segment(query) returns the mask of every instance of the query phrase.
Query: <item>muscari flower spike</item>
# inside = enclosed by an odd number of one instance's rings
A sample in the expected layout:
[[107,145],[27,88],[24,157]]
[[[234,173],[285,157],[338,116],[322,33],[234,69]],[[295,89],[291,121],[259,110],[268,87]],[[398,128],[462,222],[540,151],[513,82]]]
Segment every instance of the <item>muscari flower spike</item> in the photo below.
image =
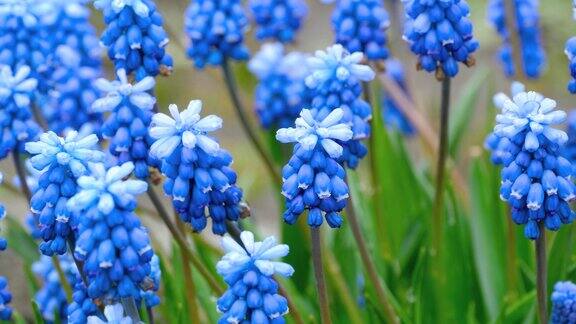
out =
[[269,39],[284,43],[288,43],[294,41],[296,35],[308,13],[308,7],[305,0],[250,0],[248,6],[252,17],[256,24],[256,38],[261,41]]
[[496,125],[493,132],[486,141],[486,146],[492,150],[493,161],[504,166],[502,173],[501,198],[512,206],[512,219],[515,223],[525,225],[524,231],[526,238],[535,239],[540,236],[539,224],[542,223],[548,230],[558,230],[562,224],[569,224],[576,218],[569,204],[575,197],[576,188],[570,177],[573,171],[572,164],[559,154],[567,139],[566,132],[552,128],[566,119],[565,111],[555,110],[556,102],[535,92],[526,92],[522,84],[514,83],[512,87],[512,99],[501,93],[494,96],[494,103],[501,111],[496,118]]
[[349,194],[348,186],[345,181],[346,171],[338,161],[344,152],[343,146],[353,137],[353,133],[349,125],[342,122],[345,111],[339,108],[334,110],[302,110],[300,117],[296,120],[294,128],[285,128],[278,130],[276,136],[277,140],[283,143],[295,143],[293,154],[288,163],[282,170],[283,183],[282,188],[282,194],[286,199],[286,210],[283,217],[288,224],[294,224],[304,211],[308,209],[308,225],[312,227],[320,227],[324,217],[331,228],[341,227],[342,219],[340,213],[346,205]]
[[12,299],[12,295],[8,289],[8,280],[4,277],[0,275],[0,320],[7,321],[11,320],[12,314],[12,309],[9,305]]
[[314,57],[309,58],[308,62],[311,72],[305,81],[311,92],[311,108],[318,110],[327,110],[321,114],[326,115],[334,109],[340,108],[345,112],[341,122],[349,124],[354,134],[352,139],[344,143],[344,152],[340,158],[347,167],[356,168],[361,160],[367,153],[367,147],[360,141],[370,136],[370,126],[368,122],[371,118],[371,106],[361,98],[362,92],[362,83],[372,80],[376,73],[367,65],[359,64],[365,56],[360,52],[348,53],[341,44],[337,44],[330,47],[325,51],[317,51]]
[[30,201],[31,211],[37,216],[42,240],[40,251],[44,254],[50,256],[56,254],[61,255],[67,253],[68,241],[76,239],[75,231],[78,221],[77,216],[72,213],[67,206],[68,200],[78,192],[76,182],[79,177],[88,174],[88,164],[103,161],[105,155],[97,149],[98,137],[94,134],[82,137],[75,131],[70,131],[66,137],[61,137],[50,131],[41,135],[39,141],[25,143],[25,150],[32,155],[30,162],[35,169],[42,172],[38,180],[38,185]]
[[[520,49],[524,73],[531,78],[535,78],[539,77],[545,64],[545,52],[542,45],[539,25],[540,15],[538,11],[539,4],[537,0],[514,0],[513,4],[515,12],[515,28],[512,32],[518,34],[518,38],[520,45]],[[503,44],[499,51],[498,55],[503,67],[506,76],[510,77],[516,74],[513,59],[513,47],[510,41],[510,35],[511,31],[507,28],[507,20],[512,18],[506,17],[505,0],[490,0],[488,7],[488,19],[503,39]]]
[[236,184],[237,174],[230,166],[232,162],[232,156],[207,134],[222,128],[222,120],[213,114],[201,119],[202,102],[198,100],[190,101],[188,108],[181,112],[176,105],[170,105],[169,109],[171,116],[161,113],[154,115],[149,133],[155,141],[150,150],[150,154],[155,158],[162,161],[161,172],[167,177],[164,184],[164,192],[172,198],[173,206],[183,221],[190,224],[195,232],[200,232],[206,227],[208,215],[212,220],[212,231],[216,234],[224,234],[226,230],[226,221],[237,221],[242,211],[241,203],[242,197],[242,191]]
[[468,17],[470,13],[469,6],[465,0],[402,0],[405,2],[406,24],[403,38],[409,43],[411,51],[418,56],[418,67],[429,72],[435,72],[438,79],[457,76],[458,71],[458,62],[470,66],[475,63],[472,54],[478,47],[478,43],[473,37],[473,26]]
[[69,200],[67,205],[72,211],[84,213],[77,228],[79,234],[74,253],[76,259],[84,262],[83,271],[86,275],[88,284],[87,291],[89,297],[93,299],[103,299],[107,304],[129,297],[138,298],[140,294],[140,289],[147,290],[151,287],[151,281],[149,277],[151,269],[151,259],[154,254],[147,230],[141,223],[134,211],[137,204],[136,196],[146,191],[148,186],[146,182],[139,180],[125,179],[133,172],[134,166],[130,161],[121,165],[106,170],[103,164],[90,164],[91,175],[78,178],[79,192]]
[[101,79],[97,80],[96,87],[106,95],[92,103],[92,110],[99,113],[110,112],[101,129],[103,137],[110,139],[109,152],[118,159],[118,165],[130,161],[135,164],[135,176],[143,180],[149,176],[149,166],[155,166],[156,162],[150,159],[148,152],[151,141],[147,133],[151,121],[156,100],[149,92],[156,85],[153,77],[147,77],[134,84],[129,83],[125,70],[121,69],[117,71],[118,80],[111,81]]
[[35,123],[32,113],[32,99],[38,83],[37,79],[30,77],[30,68],[25,66],[13,71],[9,66],[0,64],[0,159],[5,158],[11,151],[15,150],[22,151],[24,147],[24,143],[31,140],[34,140],[40,131],[40,127]]
[[255,91],[255,109],[262,126],[267,129],[272,127],[279,128],[293,126],[295,120],[303,108],[310,105],[310,92],[306,86],[304,81],[309,72],[307,66],[307,58],[304,54],[297,52],[285,53],[284,46],[280,43],[265,43],[256,55],[249,61],[248,68],[257,78],[259,82]]
[[568,280],[564,282],[558,282],[554,285],[554,289],[551,296],[552,305],[552,309],[549,324],[568,324],[576,322],[576,285]]
[[[396,101],[391,96],[384,92],[382,98],[383,117],[386,124],[389,128],[396,130],[407,136],[411,136],[415,134],[416,131],[413,126],[407,118],[400,110]],[[408,89],[405,77],[404,69],[401,62],[396,59],[390,59],[386,61],[386,72],[389,78],[395,82],[405,93],[408,93]]]
[[108,305],[105,307],[104,312],[105,320],[103,320],[97,316],[89,316],[87,319],[87,324],[107,324],[105,323],[114,324],[134,324],[131,318],[124,315],[124,310],[121,304],[117,303],[119,304]]
[[240,235],[244,248],[228,235],[222,238],[222,246],[226,254],[222,258],[217,264],[217,272],[223,277],[229,288],[217,301],[217,310],[222,313],[219,323],[284,323],[284,316],[289,312],[287,299],[278,293],[278,284],[273,276],[277,274],[284,277],[289,277],[294,273],[294,269],[289,264],[272,260],[283,257],[289,253],[289,247],[284,244],[278,244],[273,236],[267,238],[261,242],[255,242],[252,232],[243,231]]
[[193,60],[196,67],[200,69],[207,65],[214,66],[218,66],[228,59],[232,59],[242,61],[248,59],[249,53],[248,48],[243,44],[245,30],[248,28],[248,20],[246,16],[239,0],[228,0],[224,1],[216,0],[193,0],[185,13],[185,32],[191,42],[187,52],[188,56]]
[[121,69],[125,70],[127,74],[135,73],[136,80],[141,80],[149,76],[154,77],[159,74],[166,75],[170,74],[173,65],[172,58],[166,51],[166,47],[169,42],[168,36],[163,26],[163,19],[155,4],[152,0],[96,0],[94,3],[95,7],[103,11],[106,28],[101,37],[101,42],[107,48],[109,57],[113,62],[117,71]]

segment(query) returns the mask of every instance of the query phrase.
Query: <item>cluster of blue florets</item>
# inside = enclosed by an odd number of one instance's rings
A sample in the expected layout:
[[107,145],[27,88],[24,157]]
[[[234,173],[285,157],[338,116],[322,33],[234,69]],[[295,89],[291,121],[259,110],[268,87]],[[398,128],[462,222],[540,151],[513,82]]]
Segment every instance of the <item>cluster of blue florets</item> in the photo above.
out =
[[576,322],[576,285],[571,282],[567,281],[565,282],[559,282],[554,285],[554,290],[551,295],[552,307],[550,318],[550,324],[570,324]]
[[12,299],[12,295],[8,289],[8,282],[6,278],[0,275],[0,320],[3,320],[7,321],[11,319],[12,313],[12,309],[9,305]]
[[216,234],[224,234],[226,230],[226,221],[237,221],[242,213],[242,208],[240,204],[242,199],[242,191],[236,184],[237,174],[230,166],[232,162],[232,156],[207,134],[222,127],[222,120],[214,114],[201,119],[200,114],[202,107],[201,101],[191,101],[187,108],[181,113],[176,105],[170,105],[169,109],[171,116],[161,113],[154,115],[150,131],[150,135],[156,140],[151,148],[150,153],[153,157],[162,161],[161,171],[167,178],[164,184],[164,192],[172,198],[173,206],[183,221],[190,224],[195,231],[200,232],[206,227],[208,215],[212,220],[212,231]]
[[295,123],[296,128],[284,128],[277,131],[276,139],[283,143],[296,143],[292,156],[282,171],[283,184],[282,189],[282,194],[286,199],[286,210],[283,217],[288,224],[294,224],[305,210],[308,210],[308,225],[312,227],[319,227],[325,219],[330,227],[341,227],[342,219],[340,213],[346,205],[349,194],[349,190],[345,181],[346,171],[338,161],[344,152],[343,146],[352,138],[353,133],[349,125],[342,122],[345,112],[342,108],[338,108],[331,111],[324,109],[319,111],[304,109]]
[[566,44],[565,49],[565,53],[568,58],[569,62],[569,68],[571,79],[568,84],[568,89],[570,93],[576,93],[576,36],[569,39]]
[[166,53],[166,46],[170,42],[163,27],[163,19],[152,0],[115,1],[109,0],[96,0],[94,4],[98,8],[103,11],[106,28],[101,37],[101,41],[107,48],[109,57],[114,63],[116,70],[123,69],[129,74],[134,73],[137,81],[149,76],[154,77],[161,73],[165,75],[169,74],[173,64],[171,56]]
[[190,46],[187,52],[188,56],[192,59],[197,68],[202,68],[207,65],[216,66],[220,65],[229,58],[236,60],[246,60],[249,56],[249,51],[243,42],[244,38],[244,33],[248,26],[248,20],[239,0],[228,0],[224,1],[216,0],[193,0],[185,13],[185,31],[190,41]]
[[512,88],[513,100],[502,94],[495,95],[494,104],[501,110],[494,131],[487,140],[487,147],[492,150],[493,161],[504,166],[502,173],[501,198],[512,206],[512,218],[515,223],[525,225],[525,236],[530,239],[537,239],[540,235],[539,223],[543,223],[548,230],[558,230],[562,224],[570,224],[576,216],[568,204],[576,197],[576,188],[570,177],[573,172],[573,166],[569,161],[560,155],[561,149],[568,139],[565,132],[551,127],[565,120],[566,114],[560,110],[555,110],[556,102],[535,92],[525,92],[523,84],[515,83]]
[[470,10],[466,0],[406,0],[405,9],[407,21],[403,38],[410,44],[411,51],[418,56],[418,67],[430,72],[437,72],[437,78],[453,77],[459,72],[458,61],[469,66],[475,63],[472,54],[478,47],[478,43],[473,37],[473,25],[468,18]]
[[255,109],[261,124],[265,128],[280,128],[293,126],[295,120],[302,109],[310,106],[310,92],[304,81],[308,71],[306,57],[303,53],[295,52],[285,54],[283,45],[279,43],[268,43],[263,45],[261,50],[251,59],[248,66],[251,72],[257,77],[259,82],[255,91]]
[[[513,60],[512,45],[510,42],[511,33],[517,33],[518,35],[524,73],[529,77],[536,78],[540,75],[545,64],[545,53],[541,41],[539,21],[538,0],[517,0],[513,1],[514,11],[514,17],[506,17],[505,0],[491,0],[488,7],[488,19],[503,39],[503,44],[499,51],[499,58],[502,63],[506,76],[511,76],[515,75],[515,68]],[[513,31],[508,30],[507,19],[514,19],[515,25]]]
[[[397,103],[389,94],[384,92],[382,98],[383,117],[386,124],[389,128],[396,130],[407,136],[413,135],[416,131],[413,126],[407,118],[400,110]],[[409,95],[405,75],[404,69],[401,62],[396,59],[390,59],[386,61],[386,73],[389,78],[397,84],[400,89],[404,91],[405,94]]]
[[78,277],[73,288],[72,302],[66,307],[67,317],[68,323],[86,323],[89,316],[97,315],[98,309],[91,298],[88,295],[86,287],[83,281]]
[[305,0],[249,0],[249,6],[250,12],[257,27],[255,32],[257,40],[263,40],[270,39],[285,43],[294,41],[297,32],[302,25],[304,20],[308,13],[308,7]]

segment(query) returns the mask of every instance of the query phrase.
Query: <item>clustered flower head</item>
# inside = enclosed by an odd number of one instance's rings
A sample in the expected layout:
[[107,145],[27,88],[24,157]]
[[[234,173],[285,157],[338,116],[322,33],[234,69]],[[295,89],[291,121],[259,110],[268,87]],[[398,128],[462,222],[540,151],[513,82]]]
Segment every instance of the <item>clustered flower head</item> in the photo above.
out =
[[310,74],[305,81],[312,93],[311,108],[321,111],[321,115],[327,115],[333,110],[339,108],[344,112],[341,122],[349,125],[353,132],[352,139],[344,143],[344,153],[338,158],[351,168],[356,168],[361,160],[367,153],[367,148],[361,141],[370,135],[371,106],[361,98],[362,92],[362,83],[372,80],[375,75],[374,71],[367,65],[360,64],[364,56],[361,52],[348,53],[341,44],[337,44],[330,47],[325,51],[317,51],[314,57],[308,59]]
[[[415,132],[414,127],[407,118],[400,110],[396,101],[388,94],[384,93],[382,98],[383,104],[383,117],[386,124],[389,128],[395,129],[407,136],[412,136]],[[392,80],[407,94],[408,89],[405,77],[405,72],[401,62],[396,59],[390,59],[386,61],[386,75]]]
[[554,286],[554,290],[551,295],[552,307],[550,318],[550,324],[568,324],[576,322],[576,285],[568,280],[564,282],[557,282]]
[[[350,52],[362,52],[368,60],[384,60],[388,58],[389,54],[386,32],[390,24],[389,16],[385,8],[382,0],[335,0],[336,7],[332,15],[332,27],[335,33],[335,43],[341,44]],[[323,2],[333,2],[324,0]]]
[[114,63],[116,70],[124,69],[128,75],[134,73],[137,81],[149,76],[154,77],[161,73],[165,75],[169,74],[173,64],[171,56],[166,53],[166,46],[170,42],[163,27],[163,19],[152,0],[97,0],[93,3],[97,8],[103,11],[106,28],[101,37],[101,41],[107,48],[109,57]]
[[295,120],[303,108],[310,105],[310,92],[306,86],[304,81],[309,72],[307,66],[307,58],[304,54],[297,52],[285,53],[284,46],[280,43],[268,43],[263,45],[261,49],[250,61],[248,67],[257,78],[259,82],[255,91],[255,108],[261,124],[266,130],[272,127],[279,128],[293,126]]
[[193,0],[185,13],[185,32],[191,42],[187,52],[188,56],[192,59],[197,68],[202,68],[207,65],[214,66],[220,66],[226,59],[243,60],[249,59],[249,51],[243,42],[244,38],[244,33],[248,26],[248,21],[241,4],[239,0]]
[[136,177],[143,179],[147,178],[149,174],[149,166],[155,166],[155,161],[149,158],[150,139],[148,135],[148,128],[150,124],[156,99],[148,92],[155,87],[155,80],[151,77],[147,77],[134,84],[129,83],[125,70],[121,69],[117,71],[118,80],[108,81],[100,78],[96,83],[96,87],[106,95],[92,103],[92,110],[99,113],[110,112],[101,129],[103,137],[110,140],[109,152],[118,159],[118,165],[129,161],[134,163]]
[[36,170],[42,172],[38,179],[38,185],[33,194],[30,204],[32,212],[37,215],[42,241],[40,245],[40,251],[44,254],[50,256],[56,254],[63,255],[67,250],[67,241],[76,239],[75,230],[78,220],[67,206],[68,200],[78,192],[76,182],[79,177],[88,174],[88,164],[92,162],[102,162],[105,154],[97,150],[98,137],[94,134],[83,137],[75,131],[70,131],[65,138],[59,137],[54,132],[50,131],[41,135],[39,141],[25,143],[26,151],[32,155],[30,162]]
[[348,186],[345,181],[346,171],[338,161],[344,152],[343,146],[353,137],[353,133],[348,124],[342,122],[345,112],[342,108],[331,110],[302,110],[301,115],[295,122],[296,127],[279,129],[276,135],[277,140],[283,143],[295,143],[293,154],[288,163],[283,169],[282,174],[283,179],[282,194],[286,199],[286,210],[284,214],[284,221],[293,225],[304,211],[308,209],[308,225],[312,227],[319,227],[325,218],[329,226],[333,228],[342,226],[342,218],[340,213],[346,205],[349,194]]
[[212,220],[212,231],[216,234],[224,234],[226,230],[226,221],[237,221],[242,211],[241,203],[242,197],[242,191],[236,184],[237,174],[230,166],[232,162],[232,156],[207,134],[222,128],[222,121],[218,116],[212,115],[202,118],[200,116],[202,105],[201,101],[195,100],[190,102],[187,108],[181,113],[176,105],[170,105],[169,109],[171,116],[161,113],[154,115],[149,133],[155,141],[150,150],[150,154],[155,158],[162,161],[161,171],[167,178],[164,184],[164,192],[172,198],[173,206],[183,221],[188,222],[197,233],[206,228],[208,215]]
[[522,84],[514,83],[512,87],[512,99],[501,93],[494,96],[494,104],[502,111],[497,116],[493,134],[487,139],[487,145],[493,152],[493,161],[504,166],[502,173],[501,197],[512,206],[512,218],[515,223],[525,225],[525,236],[530,239],[537,239],[540,235],[539,224],[542,223],[548,230],[558,230],[561,225],[571,223],[575,217],[569,204],[575,197],[575,186],[570,177],[573,171],[572,163],[560,155],[561,149],[567,140],[566,132],[552,128],[566,119],[565,111],[555,110],[556,102],[535,92],[526,92]]
[[8,289],[8,282],[6,278],[0,275],[0,320],[7,321],[11,320],[12,313],[12,309],[9,305],[12,299],[12,295]]
[[[499,58],[502,63],[506,76],[510,77],[515,75],[515,68],[513,60],[513,50],[510,38],[512,33],[517,33],[519,42],[523,68],[524,72],[528,77],[537,78],[540,74],[545,64],[545,53],[541,41],[540,28],[539,23],[540,17],[538,9],[539,5],[537,0],[517,0],[513,1],[514,11],[514,17],[506,17],[505,0],[490,0],[488,8],[488,19],[503,39],[503,44],[499,51]],[[515,23],[514,30],[510,31],[507,24],[507,19],[514,19]]]
[[411,51],[418,56],[418,67],[430,72],[436,72],[437,78],[453,77],[459,72],[458,61],[469,66],[475,63],[472,54],[478,47],[478,43],[473,37],[473,26],[468,17],[470,13],[469,6],[465,0],[405,0],[406,24],[404,38],[410,45]]
[[124,315],[124,310],[122,304],[118,304],[108,305],[105,307],[104,311],[105,321],[95,315],[87,317],[87,324],[134,324],[131,318]]
[[34,139],[40,131],[40,129],[33,119],[32,110],[32,99],[37,88],[38,81],[34,78],[30,77],[30,68],[27,66],[23,66],[15,70],[6,65],[0,65],[0,159],[7,157],[10,152],[14,150],[23,151],[24,143]]
[[151,269],[151,259],[154,253],[150,243],[150,239],[147,231],[143,226],[134,211],[137,205],[136,196],[147,190],[147,183],[140,180],[125,179],[133,172],[134,166],[130,161],[121,165],[106,170],[103,164],[91,164],[91,176],[83,176],[78,179],[79,192],[67,202],[70,210],[84,213],[77,228],[79,234],[74,253],[76,259],[84,262],[83,271],[87,278],[88,285],[87,292],[90,298],[103,300],[107,303],[130,297],[136,298],[140,297],[140,289],[146,290],[151,288],[151,281],[149,277]]
[[258,40],[264,40],[269,39],[285,43],[294,41],[297,32],[302,25],[304,20],[308,13],[308,7],[305,0],[249,0],[249,7],[251,15],[256,24],[256,29],[255,33]]
[[222,258],[217,264],[217,272],[222,275],[229,288],[217,301],[217,310],[222,313],[219,323],[284,323],[284,316],[289,312],[287,299],[278,293],[278,284],[273,276],[277,274],[288,278],[294,273],[294,269],[289,264],[272,260],[283,257],[289,253],[289,247],[284,244],[278,245],[274,237],[267,237],[263,242],[255,242],[252,232],[243,231],[240,235],[244,248],[229,236],[223,236],[222,241],[222,246],[226,254]]

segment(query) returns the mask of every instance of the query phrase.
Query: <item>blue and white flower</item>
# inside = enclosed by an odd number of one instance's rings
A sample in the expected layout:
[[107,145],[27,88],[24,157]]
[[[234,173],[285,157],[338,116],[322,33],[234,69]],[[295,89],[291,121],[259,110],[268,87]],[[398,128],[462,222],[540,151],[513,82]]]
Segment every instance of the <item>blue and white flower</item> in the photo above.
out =
[[105,307],[104,312],[105,320],[100,319],[98,316],[89,316],[87,319],[87,324],[132,324],[133,322],[131,318],[124,315],[124,310],[121,304],[117,303],[119,304],[108,305]]

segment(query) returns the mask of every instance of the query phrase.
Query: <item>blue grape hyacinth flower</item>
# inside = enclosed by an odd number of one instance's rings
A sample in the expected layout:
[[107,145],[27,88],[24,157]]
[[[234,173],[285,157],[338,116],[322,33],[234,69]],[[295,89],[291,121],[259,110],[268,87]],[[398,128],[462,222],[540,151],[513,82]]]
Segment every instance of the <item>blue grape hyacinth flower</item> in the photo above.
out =
[[76,259],[84,262],[83,271],[86,275],[88,284],[87,291],[89,297],[103,299],[108,303],[129,297],[138,298],[140,294],[140,289],[147,290],[151,288],[151,281],[149,277],[151,269],[150,261],[154,253],[147,230],[141,223],[134,211],[137,204],[136,196],[146,191],[148,186],[146,182],[140,180],[126,179],[134,170],[134,166],[130,161],[121,165],[106,169],[103,164],[90,164],[90,176],[83,176],[78,179],[79,192],[69,200],[67,205],[72,211],[84,213],[79,221],[77,242],[74,253]]
[[79,277],[75,284],[73,287],[72,301],[67,307],[67,317],[68,323],[86,323],[89,316],[94,316],[98,313],[98,309],[92,300],[88,295],[86,287],[83,281]]
[[316,51],[315,56],[308,59],[310,74],[305,81],[311,92],[312,99],[311,108],[318,110],[327,110],[321,114],[327,114],[334,109],[341,108],[344,112],[342,122],[349,124],[354,134],[352,139],[344,144],[344,152],[340,158],[347,167],[356,168],[361,160],[367,153],[367,147],[360,141],[370,136],[370,128],[369,121],[372,117],[370,105],[362,99],[362,82],[372,81],[376,73],[368,66],[360,63],[365,56],[360,52],[348,53],[341,44],[337,44],[330,47],[325,51]]
[[478,43],[473,36],[473,25],[468,17],[470,13],[469,6],[465,0],[405,0],[406,23],[403,38],[409,43],[411,51],[418,56],[418,68],[430,72],[436,72],[437,79],[456,76],[459,70],[458,63],[463,63],[468,66],[474,65],[474,59],[472,55],[478,47]]
[[75,215],[67,207],[68,200],[78,192],[76,182],[79,177],[88,174],[88,163],[103,162],[104,154],[97,149],[98,137],[94,134],[82,137],[75,131],[70,131],[67,136],[63,138],[50,131],[41,135],[39,141],[25,143],[25,150],[32,155],[30,162],[35,169],[42,172],[38,180],[38,186],[34,192],[30,202],[31,210],[37,216],[41,235],[43,241],[40,245],[40,251],[44,254],[50,256],[56,254],[61,255],[66,253],[68,246],[67,242],[76,238],[75,228],[78,222]]
[[256,76],[259,81],[255,91],[255,109],[261,124],[264,128],[280,128],[293,126],[295,120],[303,108],[310,106],[310,92],[305,84],[305,79],[309,72],[307,66],[307,56],[298,52],[285,53],[284,46],[280,43],[267,43],[262,46],[260,51],[249,61],[248,68]]
[[124,69],[128,75],[134,73],[136,80],[141,80],[148,76],[155,77],[159,74],[169,75],[173,64],[171,56],[166,51],[166,46],[170,42],[163,25],[163,19],[155,4],[152,0],[96,0],[94,3],[95,7],[103,11],[106,28],[101,37],[101,41],[107,49],[109,58],[113,61],[116,70]]
[[97,316],[94,315],[87,318],[87,324],[134,324],[131,318],[124,315],[124,310],[121,304],[117,303],[119,304],[108,305],[105,307],[104,312],[105,320],[103,320]]
[[[414,135],[416,131],[413,126],[407,118],[400,110],[396,101],[391,96],[384,92],[382,98],[383,115],[384,121],[389,128],[396,130],[407,136],[411,136]],[[401,62],[396,59],[390,59],[386,61],[386,75],[397,84],[401,90],[408,94],[408,89],[405,77],[405,72]]]
[[4,277],[0,275],[0,320],[7,321],[11,320],[13,310],[9,305],[12,299],[12,295],[8,289],[8,280]]
[[504,166],[502,173],[501,198],[510,204],[513,222],[524,226],[525,237],[536,240],[540,235],[539,223],[549,230],[558,230],[562,224],[570,224],[576,216],[568,204],[576,197],[576,188],[570,177],[573,171],[573,165],[559,153],[568,138],[566,133],[552,127],[566,120],[566,112],[556,109],[556,102],[533,91],[527,92],[522,84],[514,83],[512,87],[512,99],[501,92],[494,97],[495,106],[501,111],[496,118],[496,125],[487,142],[487,146],[492,149],[497,158],[495,162],[500,163]]
[[554,285],[554,289],[551,296],[552,305],[552,309],[549,324],[570,324],[576,322],[576,285],[568,280],[564,282],[558,282]]
[[153,77],[147,77],[134,84],[130,84],[125,70],[121,69],[117,71],[118,80],[108,81],[100,78],[95,85],[106,95],[92,103],[92,110],[99,113],[110,112],[101,129],[103,137],[110,139],[109,152],[118,159],[118,165],[130,161],[135,164],[135,176],[143,180],[149,176],[149,166],[155,166],[155,161],[149,158],[148,152],[151,140],[148,136],[148,128],[151,121],[156,100],[149,92],[156,85]]
[[221,241],[225,254],[217,264],[217,272],[223,277],[229,288],[217,301],[217,310],[222,313],[219,323],[284,323],[284,316],[289,312],[287,299],[278,293],[278,284],[273,276],[277,274],[284,277],[289,277],[294,273],[294,269],[289,264],[274,260],[288,255],[289,247],[284,244],[278,244],[273,236],[268,237],[261,242],[255,242],[252,232],[243,231],[240,236],[244,248],[229,236],[224,236]]
[[282,174],[283,179],[282,194],[286,199],[286,210],[283,215],[285,223],[294,224],[305,210],[308,210],[308,225],[312,227],[319,227],[325,218],[329,226],[333,228],[340,227],[342,223],[341,211],[345,208],[349,194],[348,186],[345,181],[346,171],[338,161],[344,152],[344,144],[353,138],[353,133],[349,125],[342,122],[345,111],[339,108],[331,111],[325,110],[302,110],[301,115],[296,121],[294,128],[284,128],[277,131],[276,138],[282,143],[295,143],[293,154],[288,163],[283,169]]
[[169,109],[171,116],[161,113],[154,115],[150,132],[151,137],[156,140],[150,150],[150,154],[155,158],[162,161],[161,172],[167,177],[164,184],[164,192],[172,198],[173,206],[183,221],[190,224],[195,232],[200,232],[206,227],[208,215],[212,221],[212,232],[222,235],[226,232],[226,221],[238,221],[242,211],[242,191],[236,184],[237,174],[230,166],[232,162],[232,156],[225,150],[208,134],[222,128],[222,119],[212,114],[201,119],[202,101],[194,100],[189,103],[187,108],[180,113],[176,105],[170,105]]
[[[517,33],[520,47],[523,70],[527,77],[534,78],[539,77],[545,64],[546,59],[544,50],[541,42],[539,5],[538,0],[517,0],[513,1],[515,17],[506,17],[505,0],[490,0],[488,7],[488,19],[503,39],[503,44],[499,51],[498,55],[503,67],[506,76],[511,77],[516,73],[512,55],[513,48],[510,38],[510,33]],[[514,30],[510,31],[507,27],[507,19],[514,19],[515,23]]]
[[207,65],[214,66],[219,66],[228,58],[241,61],[248,59],[249,55],[248,49],[244,44],[244,33],[248,26],[248,20],[239,0],[228,0],[224,1],[216,0],[193,0],[185,13],[185,32],[191,42],[187,52],[188,56],[193,60],[196,67],[200,69]]
[[284,43],[288,43],[294,41],[297,32],[301,27],[305,18],[308,14],[308,7],[305,0],[250,0],[248,6],[252,17],[256,24],[256,29],[255,34],[257,39],[261,41],[269,39]]

